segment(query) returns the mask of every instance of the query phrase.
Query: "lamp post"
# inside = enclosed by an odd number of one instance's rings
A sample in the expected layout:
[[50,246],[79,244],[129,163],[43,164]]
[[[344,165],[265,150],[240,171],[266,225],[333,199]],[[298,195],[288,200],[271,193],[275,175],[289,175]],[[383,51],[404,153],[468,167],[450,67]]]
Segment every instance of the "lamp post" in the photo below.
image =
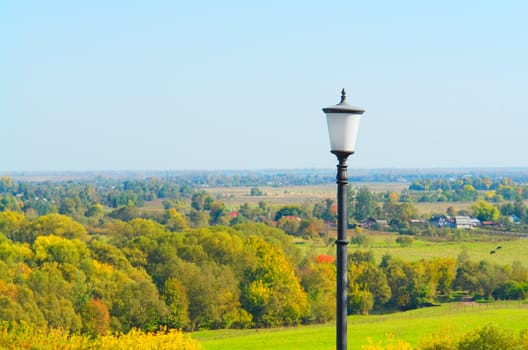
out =
[[345,102],[346,96],[344,88],[341,93],[341,99],[340,103],[334,106],[323,108],[323,112],[326,114],[331,148],[331,153],[335,154],[338,160],[336,181],[337,185],[337,231],[336,250],[337,256],[336,260],[337,268],[336,313],[336,350],[347,350],[347,267],[348,263],[347,258],[347,246],[349,242],[347,238],[346,189],[348,183],[347,168],[347,158],[355,152],[355,146],[360,117],[364,110],[350,105]]

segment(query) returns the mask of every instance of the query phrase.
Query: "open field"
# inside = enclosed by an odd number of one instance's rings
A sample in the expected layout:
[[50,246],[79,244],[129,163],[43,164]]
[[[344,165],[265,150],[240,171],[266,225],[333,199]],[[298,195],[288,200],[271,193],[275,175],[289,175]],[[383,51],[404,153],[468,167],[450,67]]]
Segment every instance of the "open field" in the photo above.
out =
[[[258,187],[265,194],[262,196],[250,196],[251,187],[226,187],[206,188],[205,190],[217,199],[223,202],[229,207],[235,207],[245,203],[256,204],[261,201],[265,202],[272,205],[282,205],[310,203],[316,202],[328,198],[335,198],[336,194],[336,184],[325,184],[323,185],[301,186],[271,187]],[[350,184],[353,188],[368,187],[371,192],[381,192],[392,191],[399,192],[408,187],[408,183],[394,182],[383,182],[367,183]]]
[[[520,261],[524,266],[528,266],[528,240],[524,239],[517,239],[509,241],[473,242],[432,242],[417,240],[409,247],[401,247],[398,245],[373,247],[372,249],[377,259],[381,259],[382,256],[387,253],[401,258],[407,261],[414,261],[422,259],[428,260],[437,257],[448,257],[457,258],[462,251],[463,247],[467,248],[469,259],[473,261],[479,261],[484,260],[501,265],[509,265],[514,261]],[[497,250],[498,245],[503,248]],[[354,246],[349,249],[353,250]],[[496,253],[490,254],[491,251]]]
[[[519,238],[503,239],[497,236],[492,238],[488,241],[488,237],[481,237],[487,239],[482,241],[475,241],[471,239],[460,242],[451,242],[447,241],[435,242],[416,238],[410,247],[401,247],[395,241],[399,234],[392,233],[374,232],[366,230],[362,232],[368,236],[368,242],[365,246],[361,246],[350,244],[348,249],[350,253],[356,250],[371,250],[374,254],[378,262],[381,261],[382,256],[386,254],[401,258],[405,261],[417,261],[421,259],[429,260],[435,257],[451,257],[457,259],[465,246],[470,260],[475,261],[487,260],[492,263],[502,265],[511,265],[512,262],[517,261],[521,262],[524,266],[528,266],[528,239]],[[300,240],[296,242],[297,247],[303,251],[304,255],[335,254],[335,247],[331,245],[325,245],[320,241],[302,241]],[[480,237],[474,236],[475,240]],[[491,251],[496,253],[490,254]],[[500,245],[501,249],[497,249]]]
[[[336,196],[336,184],[326,184],[324,185],[290,186],[282,187],[258,187],[265,194],[261,196],[250,196],[251,187],[222,187],[206,188],[205,191],[212,195],[216,199],[221,201],[229,208],[234,210],[239,206],[245,203],[256,205],[261,201],[274,206],[295,205],[311,204],[329,198],[334,199]],[[420,213],[426,216],[437,214],[446,213],[447,207],[454,207],[456,210],[469,209],[473,203],[459,202],[434,202],[432,203],[413,203],[418,209]],[[367,182],[363,183],[353,183],[349,184],[355,189],[366,187],[372,192],[395,192],[399,193],[403,190],[408,188],[408,183],[400,182]]]
[[[230,210],[236,210],[241,205],[247,203],[251,205],[256,205],[262,201],[270,205],[277,207],[288,205],[309,205],[328,198],[334,199],[336,196],[336,185],[332,183],[331,184],[298,186],[272,187],[258,187],[265,194],[261,196],[250,196],[251,187],[212,187],[203,189],[217,200],[222,201]],[[432,203],[413,203],[418,209],[420,214],[427,216],[444,213],[445,214],[448,207],[453,207],[457,210],[468,210],[473,203],[465,202],[434,202]],[[352,183],[349,185],[356,189],[362,187],[366,187],[372,192],[395,192],[399,193],[403,190],[408,188],[408,183],[400,182],[365,182],[363,183]],[[150,210],[159,210],[163,209],[163,200],[157,198],[155,201],[145,202],[145,209]]]
[[327,198],[331,198],[335,196],[335,190],[332,184],[327,185],[305,186],[273,187],[258,187],[265,194],[261,196],[250,196],[251,187],[228,187],[210,188],[204,189],[215,198],[223,202],[229,207],[234,206],[238,206],[242,204],[247,203],[255,205],[262,201],[272,205],[282,205],[295,204],[310,203]]
[[451,207],[455,208],[456,211],[461,210],[471,210],[472,202],[419,202],[417,203],[413,203],[417,208],[419,213],[427,217],[431,216],[435,214],[446,214],[448,208]]
[[[388,333],[392,334],[396,338],[409,342],[414,346],[418,345],[420,339],[440,330],[445,330],[452,334],[462,334],[468,331],[490,323],[517,331],[528,328],[528,304],[517,302],[500,302],[492,304],[456,303],[445,304],[441,306],[385,315],[357,316],[349,316],[348,329],[348,341],[350,350],[360,350],[362,345],[366,345],[369,337],[375,342],[385,340]],[[286,350],[306,349],[311,350],[328,350],[335,349],[335,327],[332,323],[327,325],[307,326],[276,329],[202,331],[193,333],[192,337],[200,341],[205,350],[256,350],[263,349]]]

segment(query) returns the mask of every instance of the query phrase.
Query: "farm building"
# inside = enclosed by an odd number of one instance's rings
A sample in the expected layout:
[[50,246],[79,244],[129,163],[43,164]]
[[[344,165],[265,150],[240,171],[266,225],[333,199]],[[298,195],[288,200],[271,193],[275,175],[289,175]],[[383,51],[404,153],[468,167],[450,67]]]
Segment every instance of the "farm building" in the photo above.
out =
[[468,216],[455,216],[455,227],[458,229],[470,229],[479,225],[480,223],[479,219],[472,218]]

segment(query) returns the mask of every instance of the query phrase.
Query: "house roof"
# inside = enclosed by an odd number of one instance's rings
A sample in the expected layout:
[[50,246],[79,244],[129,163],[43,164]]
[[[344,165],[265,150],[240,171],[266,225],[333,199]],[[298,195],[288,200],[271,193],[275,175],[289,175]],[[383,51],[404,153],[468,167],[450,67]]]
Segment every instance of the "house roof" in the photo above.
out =
[[455,216],[455,223],[458,225],[472,225],[473,223],[472,219],[468,216]]

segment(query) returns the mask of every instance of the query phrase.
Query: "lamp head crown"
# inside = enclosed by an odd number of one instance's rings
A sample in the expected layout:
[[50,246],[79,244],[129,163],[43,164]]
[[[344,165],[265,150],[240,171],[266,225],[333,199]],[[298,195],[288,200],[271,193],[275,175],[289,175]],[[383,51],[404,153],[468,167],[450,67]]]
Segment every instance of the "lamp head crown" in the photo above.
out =
[[341,99],[339,104],[344,104],[346,99],[346,93],[344,87],[341,92]]
[[364,110],[358,107],[353,106],[346,103],[346,92],[344,88],[341,91],[341,98],[340,102],[336,105],[324,108],[323,107],[323,112],[326,113],[335,113],[356,114],[363,114]]

